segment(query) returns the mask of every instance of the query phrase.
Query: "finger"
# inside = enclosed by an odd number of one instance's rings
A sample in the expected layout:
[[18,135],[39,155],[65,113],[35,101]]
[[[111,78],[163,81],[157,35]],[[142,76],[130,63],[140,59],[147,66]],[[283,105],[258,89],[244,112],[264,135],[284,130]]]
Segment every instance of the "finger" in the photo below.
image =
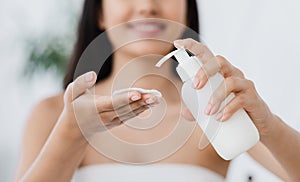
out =
[[185,107],[185,108],[182,109],[181,115],[186,119],[189,121],[195,121],[195,119],[189,109]]
[[191,51],[203,64],[203,69],[200,69],[196,75],[195,79],[194,80],[194,87],[198,89],[202,88],[206,83],[209,77],[216,74],[218,72],[219,72],[225,77],[231,76],[235,76],[244,77],[243,73],[228,62],[225,58],[221,56],[217,56],[215,57],[211,51],[204,45],[194,40],[189,38],[189,39],[178,40],[174,41],[174,45],[178,48],[178,47],[183,46],[187,49]]
[[142,95],[140,92],[136,91],[128,91],[130,92],[119,94],[113,95],[112,98],[113,98],[112,103],[113,109],[117,109],[123,106],[128,105],[133,102],[140,100]]
[[114,119],[108,124],[106,125],[107,129],[110,129],[114,127],[118,126],[122,124],[128,120],[132,118],[137,116],[142,113],[148,109],[150,108],[146,106],[142,107],[144,108],[140,108],[134,111],[133,110],[133,114],[124,115],[122,119],[121,119],[118,117]]
[[144,94],[142,96],[142,100],[147,104],[158,104],[160,100],[158,97],[153,94],[149,93]]
[[146,105],[141,107],[140,107],[133,111],[125,114],[121,116],[119,116],[120,120],[123,122],[127,121],[128,120],[137,116],[143,112],[149,109],[150,107]]
[[186,50],[187,49],[195,55],[203,64],[207,63],[210,59],[214,57],[213,53],[203,44],[200,43],[190,38],[186,39],[183,39],[174,41],[174,45],[177,49],[178,48],[183,46]]
[[[189,38],[187,39],[178,40],[174,41],[174,46],[178,48],[183,46],[184,48],[189,50],[191,52],[202,62],[203,66],[204,67],[200,69],[196,75],[194,81],[194,87],[197,88],[201,88],[199,87],[205,85],[209,76],[208,73],[211,73],[206,71],[206,69],[210,68],[209,67],[209,66],[204,66],[208,63],[213,59],[215,58],[213,54],[208,48],[208,47],[190,38]],[[206,67],[208,67],[209,68],[205,68]]]
[[[101,121],[107,125],[111,125],[111,124],[115,125],[116,124],[120,124],[120,122],[126,120],[126,119],[135,117],[138,114],[150,108],[148,107],[150,106],[145,105],[122,115],[119,115],[115,112],[117,111],[112,111],[101,113],[100,114]],[[119,122],[116,122],[117,121]]]
[[219,71],[219,67],[216,60],[216,57],[213,57],[213,58],[201,67],[196,74],[193,81],[194,87],[195,89],[199,89],[205,86],[207,82],[210,77],[214,75]]
[[201,67],[201,68],[197,73],[194,79],[194,87],[197,89],[199,89],[203,87],[207,82],[209,78],[219,72],[224,78],[230,77],[232,76],[237,77],[244,78],[244,76],[242,72],[237,68],[235,67],[223,57],[221,56],[217,56],[215,57],[214,57],[209,61]]
[[92,72],[88,72],[78,77],[76,80],[69,84],[67,88],[64,96],[64,100],[67,102],[71,102],[75,99],[79,97],[81,95],[85,93],[87,89],[91,88],[95,83],[97,79],[97,76],[95,72],[91,71]]
[[131,112],[139,108],[140,107],[147,105],[152,105],[156,104],[156,102],[157,98],[153,97],[154,98],[149,97],[151,98],[150,102],[148,98],[147,100],[142,99],[138,101],[133,102],[128,105],[125,105],[117,109],[116,112],[119,115],[123,115],[127,113]]
[[125,115],[134,111],[140,108],[149,105],[147,106],[151,106],[158,103],[158,100],[155,95],[151,94],[144,94],[141,100],[133,102],[127,105],[125,105],[121,107],[108,110],[104,111],[100,111],[102,118],[106,121],[110,121],[117,117]]
[[118,94],[111,96],[103,96],[96,98],[96,99],[95,103],[99,113],[100,112],[115,110],[125,105],[127,105],[131,103],[141,99],[141,95],[139,92],[135,91],[130,91],[130,92],[119,94]]
[[242,79],[238,77],[229,77],[225,79],[224,80],[213,93],[210,98],[208,104],[206,108],[205,113],[209,115],[215,114],[219,109],[223,101],[232,93],[238,94],[240,92],[246,91],[249,87],[250,89],[250,81],[248,80]]
[[[190,38],[186,39],[173,41],[176,48],[183,46],[187,49],[191,51],[203,64],[204,67],[206,71],[206,75],[211,76],[220,71],[223,75],[224,76],[243,76],[242,72],[238,70],[232,65],[223,57],[221,56],[217,56],[215,57],[212,52],[208,49],[208,47]],[[209,64],[205,66],[208,62]]]
[[236,112],[240,109],[244,107],[246,103],[246,100],[243,94],[242,94],[235,97],[226,105],[222,111],[218,112],[218,114],[216,114],[216,118],[214,118],[218,121],[222,121],[222,122],[227,120]]
[[243,72],[231,64],[225,57],[218,55],[217,54],[216,59],[217,63],[219,66],[220,71],[219,71],[225,78],[228,77],[233,76],[237,77],[244,78],[244,76]]

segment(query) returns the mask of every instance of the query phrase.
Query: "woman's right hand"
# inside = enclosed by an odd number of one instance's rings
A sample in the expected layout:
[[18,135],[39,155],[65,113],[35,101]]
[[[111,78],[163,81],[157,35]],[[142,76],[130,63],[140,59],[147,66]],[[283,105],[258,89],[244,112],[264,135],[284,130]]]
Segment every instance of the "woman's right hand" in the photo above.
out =
[[[234,66],[222,56],[216,56],[204,45],[192,39],[176,40],[173,45],[178,48],[182,46],[192,52],[198,59],[202,61],[203,66],[198,71],[194,80],[194,88],[198,90],[203,88],[208,83],[208,79],[217,73],[221,74],[224,78],[223,82],[219,86],[212,94],[206,107],[204,113],[208,115],[212,115],[216,114],[216,120],[224,122],[230,118],[240,109],[244,109],[254,123],[260,134],[261,138],[269,135],[274,125],[273,123],[276,117],[270,110],[268,106],[260,96],[256,90],[254,83],[246,78],[241,70]],[[230,94],[234,94],[234,96],[220,111],[221,105]],[[182,114],[188,119],[193,119],[192,114],[185,110]]]
[[78,134],[79,133],[84,132],[85,136],[90,136],[97,132],[105,130],[120,125],[127,120],[132,118],[138,115],[148,109],[152,105],[157,104],[159,100],[155,95],[151,94],[142,94],[137,91],[132,91],[125,93],[114,95],[113,97],[109,96],[104,96],[94,95],[91,90],[94,85],[96,81],[97,75],[93,72],[89,72],[80,76],[73,82],[69,84],[64,95],[64,109],[62,113],[63,117],[69,118],[66,120],[72,128],[76,128]]

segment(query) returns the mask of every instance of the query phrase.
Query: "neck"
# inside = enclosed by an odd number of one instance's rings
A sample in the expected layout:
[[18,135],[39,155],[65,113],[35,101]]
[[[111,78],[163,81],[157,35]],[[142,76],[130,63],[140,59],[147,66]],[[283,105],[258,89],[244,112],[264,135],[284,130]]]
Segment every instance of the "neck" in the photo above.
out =
[[173,95],[179,95],[177,94],[171,94],[170,91],[173,90],[177,92],[181,84],[181,80],[177,78],[176,74],[172,68],[172,64],[171,60],[167,62],[160,68],[155,67],[155,64],[163,57],[160,55],[151,55],[143,56],[135,58],[134,56],[130,56],[123,54],[119,52],[114,54],[113,62],[113,66],[111,78],[115,79],[115,82],[119,83],[121,88],[128,87],[137,87],[147,89],[156,89],[162,92],[165,96],[174,97]]

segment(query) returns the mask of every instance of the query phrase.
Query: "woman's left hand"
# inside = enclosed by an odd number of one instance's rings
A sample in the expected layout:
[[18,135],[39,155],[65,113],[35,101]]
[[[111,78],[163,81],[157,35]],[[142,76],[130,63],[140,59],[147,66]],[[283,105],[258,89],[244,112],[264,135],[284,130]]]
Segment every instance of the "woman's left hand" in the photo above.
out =
[[[244,74],[237,68],[232,65],[222,56],[214,56],[212,52],[204,45],[192,39],[176,40],[174,44],[177,48],[182,46],[192,52],[203,64],[203,65],[196,75],[193,82],[195,89],[200,89],[204,87],[208,80],[208,78],[214,75],[218,72],[224,76],[224,80],[219,87],[215,90],[211,96],[204,112],[208,115],[216,114],[216,119],[220,121],[226,121],[238,110],[242,108],[246,111],[257,128],[261,136],[263,135],[267,135],[271,128],[273,120],[275,116],[269,109],[267,105],[258,94],[256,90],[253,82],[245,78]],[[226,104],[223,110],[219,111],[221,104],[230,93],[234,93],[235,97],[230,102]],[[183,114],[187,119],[191,119],[191,113],[186,109]]]

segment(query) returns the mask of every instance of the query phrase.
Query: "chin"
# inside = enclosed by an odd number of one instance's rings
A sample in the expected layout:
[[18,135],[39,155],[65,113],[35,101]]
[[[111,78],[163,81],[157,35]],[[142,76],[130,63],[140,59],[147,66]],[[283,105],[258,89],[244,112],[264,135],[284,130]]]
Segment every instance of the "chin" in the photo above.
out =
[[125,52],[130,55],[134,57],[137,57],[144,56],[152,54],[159,55],[165,55],[171,51],[172,51],[174,47],[172,42],[167,42],[156,40],[141,40],[143,41],[138,41],[134,42],[122,47],[119,51],[123,51],[125,54]]

